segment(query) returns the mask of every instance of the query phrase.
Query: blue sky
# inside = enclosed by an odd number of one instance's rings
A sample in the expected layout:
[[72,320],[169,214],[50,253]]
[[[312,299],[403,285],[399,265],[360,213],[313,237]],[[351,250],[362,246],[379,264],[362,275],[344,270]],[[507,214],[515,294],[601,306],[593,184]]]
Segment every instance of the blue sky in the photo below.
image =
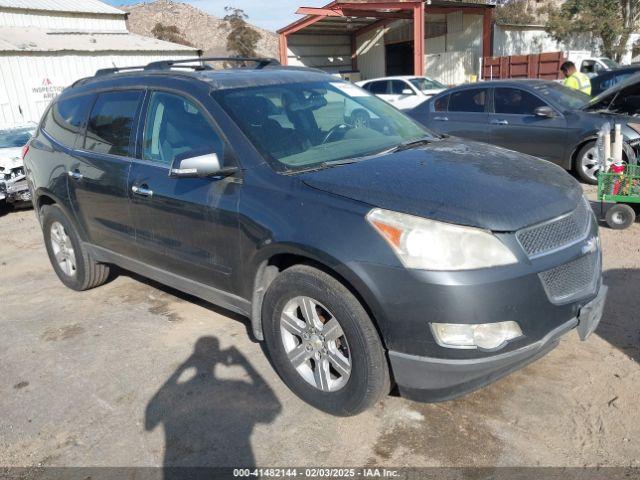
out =
[[[224,17],[224,7],[227,5],[234,7],[241,8],[249,15],[249,21],[257,26],[274,31],[290,23],[301,16],[295,14],[295,10],[300,6],[307,6],[314,7],[323,6],[331,0],[210,0],[182,0],[183,2],[191,5],[213,15],[220,17]],[[141,0],[102,0],[112,5],[119,6],[140,3]]]

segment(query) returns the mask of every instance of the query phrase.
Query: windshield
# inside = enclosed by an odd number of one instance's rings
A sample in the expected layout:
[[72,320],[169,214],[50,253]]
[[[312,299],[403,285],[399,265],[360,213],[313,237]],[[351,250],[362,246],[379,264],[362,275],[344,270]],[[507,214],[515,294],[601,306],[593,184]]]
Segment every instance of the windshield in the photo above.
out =
[[414,78],[409,80],[411,84],[419,90],[423,92],[436,89],[446,89],[446,86],[435,80],[424,77],[420,78]]
[[605,57],[606,58],[600,58],[600,61],[604,64],[610,69],[615,69],[619,67],[619,64],[616,62],[610,59]]
[[543,83],[545,84],[533,86],[533,89],[539,94],[545,98],[549,99],[549,101],[558,105],[565,109],[572,110],[576,110],[582,108],[591,100],[590,96],[577,90],[571,89],[559,83]]
[[33,128],[22,128],[18,129],[0,130],[0,148],[14,148],[23,147],[30,139],[34,132]]
[[254,145],[276,170],[283,171],[307,170],[331,162],[364,157],[385,151],[406,142],[427,137],[437,137],[388,104],[356,86],[342,81],[331,82],[327,81],[263,86],[215,91],[212,95],[235,121]]

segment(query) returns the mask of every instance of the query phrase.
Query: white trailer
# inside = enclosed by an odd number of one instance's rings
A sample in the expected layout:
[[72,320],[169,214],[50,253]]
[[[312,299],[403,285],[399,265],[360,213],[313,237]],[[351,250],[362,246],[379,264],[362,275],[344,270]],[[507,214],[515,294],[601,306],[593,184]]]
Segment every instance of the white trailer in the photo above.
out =
[[126,13],[96,0],[0,0],[0,126],[7,127],[32,121],[37,122],[51,100],[67,86],[80,78],[92,75],[101,68],[143,65],[156,60],[193,58],[201,53],[195,48],[162,41],[129,33],[126,27]]

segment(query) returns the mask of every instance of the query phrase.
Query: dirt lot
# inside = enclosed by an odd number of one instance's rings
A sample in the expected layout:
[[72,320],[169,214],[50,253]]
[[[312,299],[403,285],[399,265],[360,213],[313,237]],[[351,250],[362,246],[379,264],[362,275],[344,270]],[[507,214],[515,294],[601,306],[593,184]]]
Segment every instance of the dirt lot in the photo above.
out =
[[267,465],[362,466],[523,466],[640,466],[640,223],[624,233],[602,228],[606,283],[612,288],[603,323],[589,342],[581,343],[573,331],[551,355],[485,389],[458,400],[439,404],[417,404],[393,396],[357,418],[337,419],[312,409],[292,395],[272,370],[259,344],[250,341],[244,319],[146,280],[123,273],[102,288],[83,293],[69,291],[57,280],[48,262],[33,211],[0,212],[0,466],[51,466]]

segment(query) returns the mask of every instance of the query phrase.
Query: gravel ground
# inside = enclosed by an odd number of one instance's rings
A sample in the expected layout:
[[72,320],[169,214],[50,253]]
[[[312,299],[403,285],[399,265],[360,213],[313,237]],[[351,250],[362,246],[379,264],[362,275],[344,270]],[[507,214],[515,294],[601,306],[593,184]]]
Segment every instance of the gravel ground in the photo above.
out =
[[[572,331],[549,356],[484,389],[457,400],[438,404],[418,404],[393,396],[356,418],[333,418],[304,404],[288,391],[271,368],[259,344],[251,342],[244,319],[144,279],[123,273],[103,287],[80,294],[67,289],[58,281],[49,264],[32,210],[0,212],[0,466],[60,466],[265,465],[364,466],[640,466],[640,299],[640,224],[622,232],[602,228],[605,280],[611,289],[603,322],[593,337],[583,344]],[[587,188],[590,197],[595,198],[595,189]]]

